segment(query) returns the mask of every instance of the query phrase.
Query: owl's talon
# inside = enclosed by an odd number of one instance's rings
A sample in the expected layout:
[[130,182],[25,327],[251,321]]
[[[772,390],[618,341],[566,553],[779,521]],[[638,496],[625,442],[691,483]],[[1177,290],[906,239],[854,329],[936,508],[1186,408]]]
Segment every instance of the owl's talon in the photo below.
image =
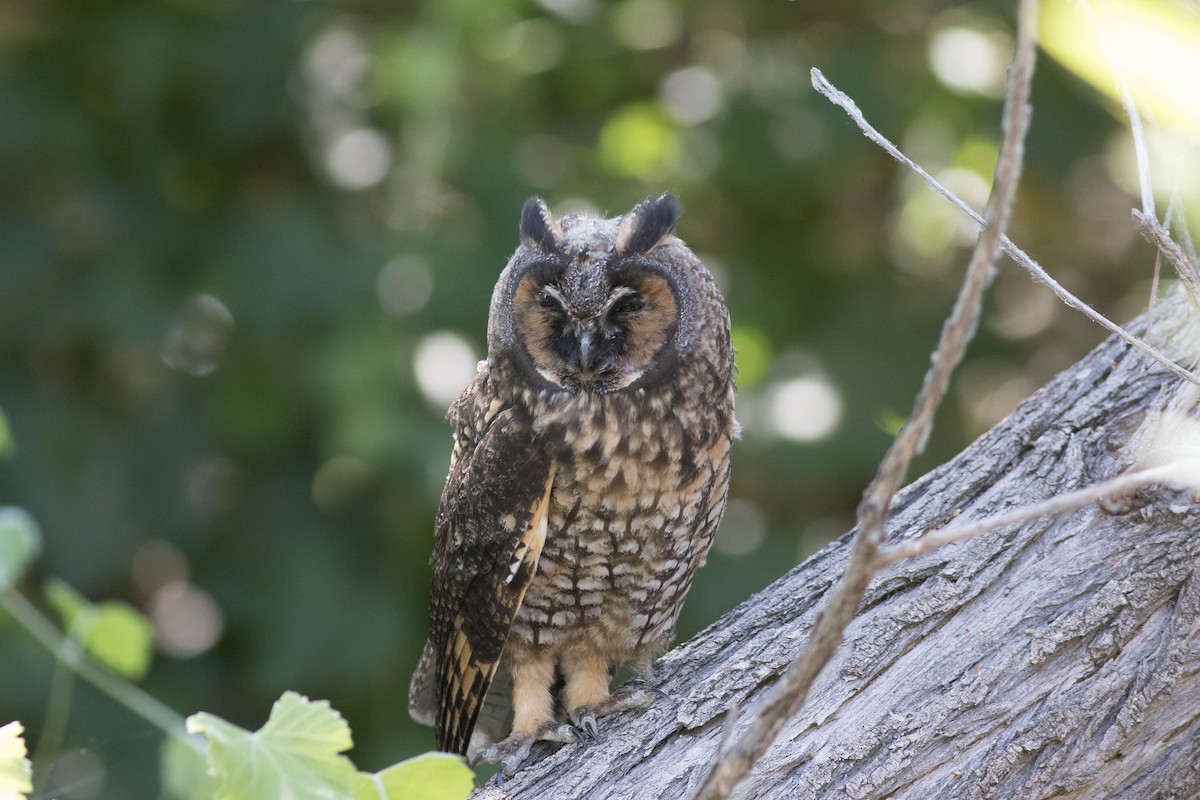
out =
[[479,755],[477,761],[497,764],[499,768],[496,774],[497,785],[502,786],[505,780],[513,776],[529,756],[535,738],[527,735],[515,735],[493,745]]
[[590,708],[582,707],[576,709],[570,713],[570,717],[581,734],[581,741],[585,738],[591,741],[598,741],[602,740],[596,719],[597,715]]
[[476,757],[475,763],[486,762],[500,765],[496,775],[497,786],[502,787],[505,781],[513,776],[529,758],[534,744],[540,741],[572,744],[584,741],[584,733],[573,724],[556,722],[552,720],[530,734],[514,734],[483,751]]
[[568,723],[559,725],[556,732],[557,736],[553,739],[547,738],[548,741],[559,741],[570,744],[577,744],[582,743],[585,739],[585,733],[578,727]]
[[589,714],[580,720],[580,727],[589,738],[595,740],[600,740],[601,738],[598,725],[595,718]]

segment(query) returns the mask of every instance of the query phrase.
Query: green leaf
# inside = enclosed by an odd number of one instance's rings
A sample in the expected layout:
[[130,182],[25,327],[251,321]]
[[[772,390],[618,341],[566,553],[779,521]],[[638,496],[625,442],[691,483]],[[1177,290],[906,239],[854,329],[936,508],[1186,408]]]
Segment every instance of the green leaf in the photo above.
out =
[[88,652],[99,661],[120,674],[133,680],[138,680],[145,676],[151,661],[153,638],[153,627],[142,614],[127,604],[117,601],[107,601],[96,606],[98,614],[86,645]]
[[216,800],[255,800],[286,797],[292,800],[326,800],[350,797],[355,768],[348,758],[338,755],[353,746],[349,726],[327,701],[311,701],[295,692],[286,692],[274,705],[268,721],[259,731],[251,733],[216,716],[202,712],[187,718],[188,733],[202,733],[208,737],[210,771],[221,781]]
[[137,680],[146,675],[152,655],[153,628],[147,619],[134,608],[120,601],[107,601],[94,605],[66,583],[58,579],[49,579],[45,588],[46,598],[62,617],[69,636],[79,642],[92,657],[110,669],[130,679]]
[[429,753],[401,762],[377,773],[357,773],[354,778],[354,800],[464,800],[475,787],[474,774],[461,757],[442,753]]
[[14,455],[16,451],[15,441],[12,436],[11,432],[11,428],[2,409],[0,409],[0,457],[8,457]]
[[219,785],[215,777],[209,774],[207,761],[204,754],[204,737],[194,734],[190,738],[196,745],[192,746],[175,735],[166,737],[160,752],[160,772],[165,795],[179,800],[212,800],[218,791]]
[[23,729],[21,723],[14,721],[0,727],[0,800],[23,800],[32,790],[32,769],[30,761],[26,758],[27,752],[25,743],[22,737]]
[[27,512],[18,507],[0,507],[0,589],[8,588],[16,583],[22,576],[28,566],[41,550],[42,536],[37,524]]
[[59,614],[63,621],[64,629],[71,630],[75,625],[78,616],[90,607],[90,603],[79,593],[63,580],[56,578],[51,578],[46,583],[43,590],[46,600]]

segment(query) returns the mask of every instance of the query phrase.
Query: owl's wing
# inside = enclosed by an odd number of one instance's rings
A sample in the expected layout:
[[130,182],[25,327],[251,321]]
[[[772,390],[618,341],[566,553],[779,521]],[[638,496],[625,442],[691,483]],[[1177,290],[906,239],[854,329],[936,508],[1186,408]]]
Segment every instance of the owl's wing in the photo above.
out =
[[480,420],[468,445],[457,449],[437,517],[431,619],[431,642],[436,660],[436,733],[439,750],[465,754],[485,697],[494,678],[509,631],[536,569],[547,532],[547,511],[554,472],[547,449],[537,442],[525,421],[506,408]]

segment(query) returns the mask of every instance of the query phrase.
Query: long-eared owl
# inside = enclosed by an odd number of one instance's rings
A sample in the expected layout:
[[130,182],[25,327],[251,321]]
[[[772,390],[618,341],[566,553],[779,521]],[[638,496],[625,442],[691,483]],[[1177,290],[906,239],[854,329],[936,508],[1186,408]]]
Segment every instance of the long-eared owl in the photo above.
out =
[[613,220],[571,215],[556,218],[538,197],[525,203],[520,222],[520,244],[494,288],[488,328],[488,358],[447,415],[455,430],[451,467],[436,520],[429,638],[410,689],[410,712],[419,722],[435,725],[438,748],[502,763],[502,777],[515,771],[537,740],[573,741],[597,735],[596,717],[649,703],[654,695],[634,682],[610,695],[609,682],[614,671],[627,665],[648,678],[652,658],[667,646],[696,569],[704,563],[726,501],[731,441],[739,430],[733,414],[733,360],[728,312],[713,276],[673,231],[680,209],[674,196],[662,195]]

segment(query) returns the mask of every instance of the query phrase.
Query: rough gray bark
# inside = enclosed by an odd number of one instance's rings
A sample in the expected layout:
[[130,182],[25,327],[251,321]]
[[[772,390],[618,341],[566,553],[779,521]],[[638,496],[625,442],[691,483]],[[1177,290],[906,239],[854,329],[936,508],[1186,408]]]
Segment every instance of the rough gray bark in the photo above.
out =
[[[1191,492],[1155,486],[1118,505],[1096,506],[998,531],[896,564],[875,579],[841,649],[815,685],[806,705],[733,795],[738,798],[1200,798],[1200,508]],[[654,676],[669,697],[643,712],[604,719],[601,743],[564,747],[518,773],[501,791],[490,783],[473,798],[686,798],[699,785],[720,739],[727,707],[739,709],[738,731],[749,723],[748,710],[795,657],[847,558],[848,534],[660,660]],[[888,539],[910,538],[959,518],[982,518],[1116,475],[1130,466],[1126,443],[1147,414],[1161,407],[1180,380],[1115,338],[1058,377],[955,459],[918,480],[896,498]],[[1167,351],[1197,350],[1178,329],[1162,344]]]

